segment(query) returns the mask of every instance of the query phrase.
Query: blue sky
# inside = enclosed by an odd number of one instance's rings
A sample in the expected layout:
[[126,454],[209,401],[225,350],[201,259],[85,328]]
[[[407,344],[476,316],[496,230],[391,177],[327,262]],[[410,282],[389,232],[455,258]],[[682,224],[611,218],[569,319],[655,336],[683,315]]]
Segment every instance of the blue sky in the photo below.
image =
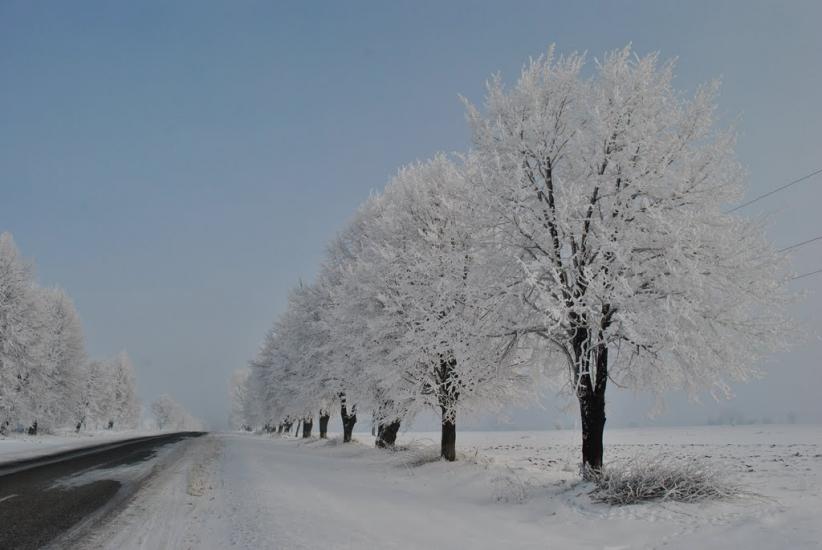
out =
[[[125,347],[135,360],[142,397],[147,401],[167,391],[214,425],[224,421],[228,375],[252,356],[266,329],[283,307],[289,286],[314,275],[327,243],[372,189],[379,189],[402,163],[468,147],[468,134],[458,93],[481,102],[485,79],[498,70],[511,82],[529,56],[539,55],[553,41],[561,51],[582,50],[596,56],[631,42],[639,53],[661,50],[663,57],[678,57],[677,85],[686,91],[718,75],[724,79],[720,103],[722,117],[740,129],[739,156],[750,172],[750,197],[822,166],[822,32],[822,2],[286,2],[36,2],[3,0],[0,9],[0,230],[11,231],[25,255],[35,260],[41,282],[64,286],[77,301],[92,355],[110,355]],[[691,405],[674,396],[669,412],[653,422],[699,422],[727,407],[752,417],[782,418],[791,410],[803,420],[822,422],[816,389],[822,382],[822,345],[813,338],[793,352],[768,361],[769,377],[736,389],[739,397],[731,403]],[[817,178],[748,208],[745,212],[771,214],[771,233],[777,244],[791,244],[821,234],[822,181]],[[609,412],[612,423],[646,422],[647,401],[615,392]],[[812,293],[796,309],[813,331],[820,327],[822,276],[795,283]],[[795,252],[797,272],[822,268],[822,243]],[[549,424],[558,413],[550,407],[535,422]]]

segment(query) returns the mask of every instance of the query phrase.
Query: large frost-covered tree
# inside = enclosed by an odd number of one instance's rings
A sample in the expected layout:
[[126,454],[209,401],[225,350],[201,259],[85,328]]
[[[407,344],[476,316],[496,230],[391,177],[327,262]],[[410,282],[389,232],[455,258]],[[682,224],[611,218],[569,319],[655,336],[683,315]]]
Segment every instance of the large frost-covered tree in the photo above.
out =
[[475,215],[468,195],[476,190],[468,186],[460,167],[442,154],[429,161],[414,164],[401,169],[379,199],[382,206],[363,224],[364,242],[351,270],[346,291],[349,326],[360,317],[365,326],[351,334],[360,339],[357,346],[368,354],[362,359],[360,388],[372,383],[381,397],[375,408],[378,423],[392,430],[397,419],[411,418],[423,408],[435,409],[442,419],[441,454],[448,460],[455,460],[456,422],[458,411],[477,409],[486,411],[512,399],[514,390],[525,388],[523,374],[511,364],[501,369],[502,356],[498,341],[488,337],[482,309],[475,306],[472,287],[483,286],[478,276],[486,271],[475,269],[478,258],[473,224]]
[[672,87],[673,63],[659,63],[656,54],[638,58],[627,48],[612,52],[593,64],[590,76],[582,55],[555,58],[552,51],[525,66],[516,85],[507,90],[498,76],[490,81],[484,110],[467,106],[474,146],[482,166],[474,180],[487,201],[483,223],[498,229],[493,248],[520,267],[520,315],[506,319],[500,328],[521,339],[539,339],[548,365],[564,370],[581,408],[583,466],[595,470],[601,468],[606,388],[609,379],[631,388],[672,388],[725,390],[727,379],[743,379],[753,374],[757,356],[778,346],[783,334],[784,280],[780,258],[764,238],[759,225],[722,210],[741,196],[745,175],[734,155],[734,132],[717,128],[714,112],[715,82],[701,87],[689,98]]
[[10,233],[1,233],[0,238],[0,433],[4,433],[20,424],[29,425],[33,420],[32,404],[41,388],[32,387],[38,379],[32,375],[37,363],[43,332],[39,313],[38,298],[34,285],[32,271],[29,264],[22,259]]

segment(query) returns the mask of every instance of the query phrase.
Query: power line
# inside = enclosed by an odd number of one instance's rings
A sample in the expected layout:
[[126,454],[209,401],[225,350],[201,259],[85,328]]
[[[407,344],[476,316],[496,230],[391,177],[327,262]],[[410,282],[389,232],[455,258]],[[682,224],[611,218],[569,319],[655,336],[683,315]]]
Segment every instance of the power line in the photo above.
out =
[[812,238],[784,248],[777,250],[779,253],[788,251],[805,245],[819,240],[822,240],[822,236],[817,236],[819,237]]
[[728,211],[725,213],[731,213],[750,205],[796,184],[808,179],[818,174],[822,173],[822,168],[815,171],[790,182],[783,185],[771,191],[754,198],[740,205],[739,205]]
[[818,269],[818,270],[813,271],[796,276],[791,278],[790,280],[795,280],[800,279],[814,275],[822,273],[822,269]]

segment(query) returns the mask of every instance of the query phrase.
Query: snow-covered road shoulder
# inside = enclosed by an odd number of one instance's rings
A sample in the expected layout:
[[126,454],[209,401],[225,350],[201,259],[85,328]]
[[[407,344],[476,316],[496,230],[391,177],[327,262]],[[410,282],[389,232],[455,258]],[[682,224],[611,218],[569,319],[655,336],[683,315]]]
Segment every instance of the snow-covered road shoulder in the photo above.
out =
[[81,542],[79,547],[84,549],[99,548],[168,549],[201,548],[203,543],[204,521],[217,511],[212,505],[214,498],[214,484],[217,479],[214,469],[220,456],[223,441],[211,435],[205,435],[175,448],[173,454],[167,456],[164,463],[125,507],[96,532]]

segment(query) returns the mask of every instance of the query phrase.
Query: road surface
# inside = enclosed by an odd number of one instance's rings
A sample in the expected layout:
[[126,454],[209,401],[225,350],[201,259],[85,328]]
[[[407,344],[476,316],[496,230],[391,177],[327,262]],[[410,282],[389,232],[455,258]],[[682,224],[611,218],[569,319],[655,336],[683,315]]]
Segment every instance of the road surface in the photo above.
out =
[[63,541],[80,534],[85,527],[91,527],[110,510],[133,494],[144,479],[154,471],[158,452],[167,451],[180,441],[201,435],[197,432],[184,432],[123,440],[10,463],[0,463],[0,548],[33,549],[52,544],[63,546]]

